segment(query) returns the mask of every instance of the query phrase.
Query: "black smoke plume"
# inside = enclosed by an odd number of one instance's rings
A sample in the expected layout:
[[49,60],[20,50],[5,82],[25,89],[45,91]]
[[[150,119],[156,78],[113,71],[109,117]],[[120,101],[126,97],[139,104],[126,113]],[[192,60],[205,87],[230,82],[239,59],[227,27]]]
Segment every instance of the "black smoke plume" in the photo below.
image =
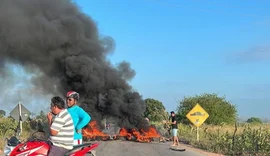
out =
[[135,71],[131,69],[129,62],[122,62],[115,67],[107,60],[106,56],[113,51],[115,46],[113,38],[99,34],[98,29],[94,21],[80,10],[72,1],[68,0],[0,0],[0,75],[5,76],[4,64],[9,63],[18,64],[24,67],[28,73],[35,73],[35,77],[31,80],[35,87],[41,89],[45,93],[49,94],[56,93],[64,96],[67,91],[74,90],[80,93],[81,97],[80,101],[83,108],[92,116],[93,120],[101,121],[105,117],[113,117],[121,127],[141,127],[145,126],[145,121],[142,116],[145,109],[145,104],[140,94],[134,91],[128,83],[135,75]]

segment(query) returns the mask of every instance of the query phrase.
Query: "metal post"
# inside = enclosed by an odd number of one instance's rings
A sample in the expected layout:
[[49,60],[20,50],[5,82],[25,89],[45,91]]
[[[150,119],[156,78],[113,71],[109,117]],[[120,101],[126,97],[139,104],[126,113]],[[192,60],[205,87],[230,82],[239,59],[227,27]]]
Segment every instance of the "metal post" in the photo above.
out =
[[199,143],[199,127],[197,125],[197,140]]
[[20,130],[20,135],[22,132],[22,114],[21,107],[21,103],[19,101],[19,116]]

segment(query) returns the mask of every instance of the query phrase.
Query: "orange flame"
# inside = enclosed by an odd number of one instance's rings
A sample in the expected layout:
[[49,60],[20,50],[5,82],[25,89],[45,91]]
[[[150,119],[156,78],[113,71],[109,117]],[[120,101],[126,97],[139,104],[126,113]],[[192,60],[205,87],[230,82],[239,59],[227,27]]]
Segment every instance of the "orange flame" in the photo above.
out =
[[119,136],[124,137],[122,136],[127,136],[128,135],[128,131],[124,128],[121,128],[119,132]]
[[82,130],[82,132],[83,136],[87,138],[88,139],[94,139],[98,136],[104,137],[108,137],[109,135],[104,133],[99,130],[98,126],[96,121],[91,121],[88,125],[88,127]]
[[154,138],[159,138],[160,136],[154,127],[148,127],[150,128],[146,131],[142,129],[139,131],[138,132],[135,128],[131,129],[131,130],[130,134],[125,128],[121,128],[119,132],[119,136],[125,137],[129,140],[131,140],[133,135],[136,139],[136,141],[141,142],[151,142],[151,139]]
[[[121,137],[125,137],[127,140],[131,140],[133,139],[139,142],[151,142],[152,140],[152,138],[159,138],[160,136],[155,127],[151,126],[146,130],[142,130],[144,129],[138,130],[134,128],[129,131],[127,129],[123,128],[120,129],[118,135],[117,134],[113,135],[113,137],[111,138],[116,139],[117,137],[117,136]],[[103,140],[107,140],[109,136],[109,135],[104,133],[101,131],[100,130],[96,121],[91,121],[88,126],[88,127],[82,130],[83,136],[88,139],[96,139],[96,137],[102,137]]]

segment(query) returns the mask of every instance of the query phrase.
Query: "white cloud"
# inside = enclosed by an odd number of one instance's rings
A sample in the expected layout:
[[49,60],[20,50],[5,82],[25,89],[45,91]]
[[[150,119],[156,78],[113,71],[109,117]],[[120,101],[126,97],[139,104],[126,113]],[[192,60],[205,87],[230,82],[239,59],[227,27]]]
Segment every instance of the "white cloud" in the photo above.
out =
[[253,47],[245,51],[240,52],[236,53],[229,57],[230,59],[228,60],[235,62],[235,61],[240,62],[261,62],[270,61],[270,45],[262,45],[254,47]]

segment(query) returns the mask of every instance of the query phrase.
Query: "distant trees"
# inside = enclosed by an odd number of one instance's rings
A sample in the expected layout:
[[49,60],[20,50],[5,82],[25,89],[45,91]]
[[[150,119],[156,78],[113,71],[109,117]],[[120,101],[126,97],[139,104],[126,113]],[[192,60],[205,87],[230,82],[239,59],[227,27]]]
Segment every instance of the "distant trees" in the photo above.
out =
[[39,115],[36,116],[36,119],[39,119],[44,121],[48,118],[47,117],[44,111],[42,109],[39,114]]
[[250,118],[246,121],[247,123],[256,124],[262,124],[263,123],[261,119],[256,117],[252,117]]
[[7,113],[3,110],[0,110],[0,117],[4,117],[6,114]]
[[207,124],[219,125],[224,123],[231,124],[235,122],[237,117],[237,113],[236,106],[232,104],[225,99],[225,97],[220,97],[216,94],[209,94],[205,93],[205,94],[193,96],[194,97],[186,97],[181,101],[180,102],[178,107],[177,108],[177,119],[186,124],[190,123],[190,122],[186,117],[186,115],[197,103],[200,104],[209,115],[209,118],[204,122]]
[[18,122],[16,121],[12,118],[7,118],[3,117],[5,118],[1,118],[0,123],[0,137],[2,137],[6,135],[6,133],[14,133],[14,129],[15,131],[18,125]]
[[160,101],[154,99],[148,98],[144,100],[146,105],[146,111],[144,112],[144,116],[146,117],[151,121],[157,121],[159,122],[163,120],[167,120],[165,118],[168,116],[164,106]]
[[39,114],[40,115],[37,115],[32,121],[31,119],[30,125],[31,129],[39,130],[43,130],[45,131],[48,126],[47,123],[47,117],[44,111],[42,109]]

